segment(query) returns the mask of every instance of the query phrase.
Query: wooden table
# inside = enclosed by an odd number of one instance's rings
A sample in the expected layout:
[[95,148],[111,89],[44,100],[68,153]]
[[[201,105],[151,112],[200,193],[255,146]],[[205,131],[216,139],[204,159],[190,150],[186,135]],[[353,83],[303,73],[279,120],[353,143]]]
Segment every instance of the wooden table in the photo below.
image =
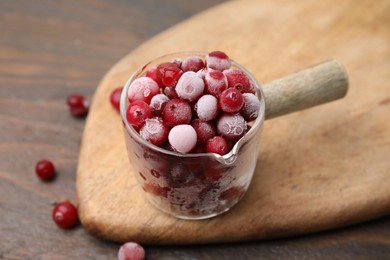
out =
[[[51,219],[52,202],[67,199],[75,202],[75,175],[84,121],[70,116],[65,105],[65,99],[69,94],[77,92],[91,97],[104,73],[124,55],[155,34],[196,13],[224,1],[220,0],[202,0],[195,3],[175,0],[163,1],[89,1],[24,1],[0,1],[0,185],[0,258],[9,259],[115,259],[119,245],[97,239],[89,234],[80,226],[74,229],[65,231],[57,228]],[[390,259],[390,217],[355,226],[306,236],[270,241],[260,241],[222,245],[182,246],[165,247],[149,245],[145,246],[148,259],[341,259]],[[35,162],[43,158],[51,159],[57,167],[59,175],[52,183],[42,183],[36,177],[34,171]]]

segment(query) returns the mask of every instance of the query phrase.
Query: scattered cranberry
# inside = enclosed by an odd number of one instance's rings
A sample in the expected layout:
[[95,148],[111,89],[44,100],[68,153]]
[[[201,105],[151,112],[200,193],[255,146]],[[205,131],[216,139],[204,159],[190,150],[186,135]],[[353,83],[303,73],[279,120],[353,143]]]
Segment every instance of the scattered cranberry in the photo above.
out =
[[237,89],[233,88],[229,88],[222,92],[220,99],[219,98],[220,103],[219,103],[221,108],[224,112],[231,113],[235,113],[239,111],[240,111],[244,104],[244,99],[241,93]]
[[226,140],[222,137],[220,136],[216,136],[209,140],[208,140],[206,148],[208,153],[217,153],[215,154],[223,155],[227,153],[228,146]]
[[144,260],[145,258],[145,252],[144,248],[140,245],[134,242],[127,242],[120,247],[118,254],[118,260]]
[[142,138],[155,145],[159,146],[163,144],[168,140],[168,136],[170,128],[168,127],[162,119],[158,117],[153,117],[155,118],[146,119],[144,124],[139,133]]
[[229,57],[223,52],[219,51],[214,51],[209,53],[208,53],[205,59],[207,67],[217,70],[218,70],[222,71],[227,69],[230,68],[231,64]]
[[73,116],[78,117],[82,117],[87,115],[89,108],[89,104],[85,97],[79,94],[74,94],[67,97],[67,104],[70,110],[70,112]]
[[160,89],[157,83],[152,79],[148,77],[142,77],[138,78],[133,81],[128,89],[128,98],[130,102],[139,101],[143,101],[149,104],[153,96],[159,93],[160,93]]
[[198,74],[192,71],[187,71],[189,72],[186,72],[182,75],[177,83],[175,90],[179,97],[180,98],[187,101],[191,102],[195,101],[203,94],[204,88],[204,81],[200,78]]
[[217,132],[222,136],[230,140],[236,140],[242,137],[245,133],[247,129],[247,126],[244,118],[239,114],[224,114],[219,119],[217,123]]
[[152,110],[153,115],[158,116],[160,116],[161,115],[163,110],[170,99],[165,95],[163,94],[157,94],[151,99],[150,106]]
[[241,92],[242,93],[246,93],[251,92],[252,85],[251,87],[250,81],[247,75],[241,70],[232,68],[233,69],[228,69],[222,72],[225,74],[228,83],[228,87],[235,88]]
[[216,135],[216,131],[214,125],[209,122],[206,122],[199,119],[196,119],[192,121],[191,125],[194,129],[195,130],[197,135],[197,139],[200,144],[206,144],[208,140],[212,138]]
[[111,94],[110,97],[110,101],[113,107],[118,111],[120,110],[120,98],[122,93],[123,87],[119,87],[115,89],[114,89]]
[[258,97],[251,93],[245,93],[242,95],[244,99],[244,105],[240,112],[241,114],[245,119],[245,120],[250,121],[255,120],[258,116],[259,111],[260,107],[260,102],[258,98]]
[[218,98],[221,94],[223,91],[227,89],[227,81],[226,76],[220,71],[214,70],[211,70],[207,71],[204,78],[205,82],[206,91],[211,94]]
[[128,122],[137,130],[139,130],[145,123],[146,119],[151,117],[152,115],[152,111],[148,104],[147,104],[143,101],[133,101],[129,106],[127,110],[126,115]]
[[170,62],[160,64],[157,68],[157,77],[164,86],[175,86],[183,73],[183,72],[177,65],[177,64]]
[[186,58],[182,61],[181,67],[184,72],[191,71],[196,72],[204,68],[204,64],[205,66],[203,59],[197,56],[190,56]]
[[171,99],[166,105],[163,111],[163,117],[165,121],[168,126],[174,126],[182,124],[189,124],[192,118],[192,111],[191,107],[186,101],[179,99]]
[[196,145],[197,141],[197,135],[195,130],[191,125],[181,124],[183,125],[178,125],[172,128],[170,132],[169,133],[168,139],[173,149],[178,152],[183,153],[187,153],[191,151]]
[[37,175],[41,180],[46,181],[52,180],[55,176],[55,168],[52,162],[48,160],[42,160],[38,162],[37,163],[35,167],[35,171]]
[[78,220],[78,216],[77,209],[73,204],[68,201],[63,201],[65,202],[58,203],[53,209],[52,214],[52,218],[54,221],[60,228],[67,229],[71,228],[77,224]]
[[212,95],[203,95],[198,101],[195,106],[195,110],[197,114],[198,118],[204,121],[210,121],[216,118],[216,117],[218,113],[218,102],[217,98]]

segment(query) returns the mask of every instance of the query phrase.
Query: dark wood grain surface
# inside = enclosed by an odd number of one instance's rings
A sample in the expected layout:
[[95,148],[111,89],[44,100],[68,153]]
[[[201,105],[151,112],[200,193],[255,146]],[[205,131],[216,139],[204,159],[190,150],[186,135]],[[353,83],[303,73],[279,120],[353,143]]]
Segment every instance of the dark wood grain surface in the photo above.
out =
[[[96,239],[79,226],[74,229],[65,231],[57,228],[51,219],[52,202],[67,199],[75,202],[75,175],[84,120],[70,117],[64,102],[68,95],[76,92],[91,97],[102,77],[110,67],[126,54],[147,39],[180,21],[194,14],[219,3],[224,0],[181,1],[177,0],[162,1],[122,0],[49,1],[45,0],[27,1],[12,1],[2,0],[0,4],[0,259],[115,259],[120,245]],[[145,246],[148,259],[390,259],[390,217],[337,230],[287,239],[222,245],[207,245],[180,247],[162,247],[150,245]],[[58,176],[53,182],[43,183],[36,178],[34,171],[35,162],[46,157],[57,165]]]

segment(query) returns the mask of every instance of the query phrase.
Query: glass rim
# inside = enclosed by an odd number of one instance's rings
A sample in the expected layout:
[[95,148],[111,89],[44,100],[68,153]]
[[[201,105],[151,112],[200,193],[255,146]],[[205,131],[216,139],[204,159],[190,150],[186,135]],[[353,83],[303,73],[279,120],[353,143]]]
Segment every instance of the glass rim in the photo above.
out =
[[192,56],[197,55],[203,58],[207,55],[207,52],[195,51],[185,51],[181,52],[175,52],[160,56],[148,62],[136,70],[127,81],[122,91],[120,99],[120,112],[126,131],[138,142],[152,150],[161,153],[172,156],[184,158],[210,157],[226,164],[237,155],[243,143],[255,133],[260,127],[264,121],[265,109],[265,103],[263,91],[257,79],[244,67],[230,58],[231,64],[245,72],[246,74],[255,85],[258,98],[260,102],[260,107],[258,117],[253,122],[251,129],[243,136],[238,140],[230,151],[224,155],[220,155],[215,153],[189,153],[185,154],[172,151],[162,148],[149,142],[142,138],[139,134],[131,125],[128,121],[126,116],[127,106],[126,108],[127,98],[127,93],[130,85],[135,79],[139,77],[141,72],[148,66],[155,61],[169,57],[174,59],[174,56],[184,56],[182,55]]

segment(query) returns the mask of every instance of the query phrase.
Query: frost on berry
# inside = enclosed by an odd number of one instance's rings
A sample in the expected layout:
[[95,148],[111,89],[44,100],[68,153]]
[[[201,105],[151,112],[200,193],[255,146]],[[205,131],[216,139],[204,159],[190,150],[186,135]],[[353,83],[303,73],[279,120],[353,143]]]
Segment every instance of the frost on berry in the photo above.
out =
[[152,79],[148,77],[141,77],[134,80],[129,87],[128,92],[128,98],[130,102],[133,102],[138,100],[143,101],[149,104],[153,96],[159,93],[160,93],[160,89],[157,83]]
[[155,145],[159,146],[163,144],[167,141],[169,132],[169,128],[162,119],[158,117],[153,117],[155,118],[146,119],[144,124],[139,133],[142,138],[151,143]]
[[244,104],[244,100],[242,95],[241,92],[234,88],[229,88],[222,92],[222,93],[219,100],[219,104],[221,108],[224,112],[231,113],[236,113],[236,112],[240,111]]
[[174,127],[170,130],[168,138],[169,142],[174,150],[181,153],[187,153],[191,151],[196,145],[197,141],[197,135],[195,130],[191,125],[183,124],[182,125],[178,125]]
[[210,68],[221,71],[225,70],[229,68],[230,68],[231,64],[229,57],[223,52],[219,51],[213,51],[206,55],[206,59],[205,57],[207,67]]
[[144,260],[145,258],[145,251],[143,247],[138,244],[134,242],[127,242],[121,246],[118,252],[118,260]]
[[192,109],[190,105],[185,101],[180,99],[171,99],[166,105],[163,111],[163,118],[168,126],[173,126],[181,124],[189,124],[192,118]]
[[191,102],[195,101],[203,94],[204,88],[204,82],[198,75],[198,74],[192,71],[188,71],[183,74],[178,81],[175,89],[177,94],[180,98]]
[[222,155],[226,154],[228,150],[228,146],[227,142],[223,137],[219,136],[216,136],[209,140],[208,140],[206,148],[208,153],[215,153],[221,155]]
[[197,102],[195,106],[195,110],[197,114],[198,118],[204,121],[209,121],[215,119],[217,115],[218,111],[218,101],[216,97],[212,95],[203,95]]
[[139,130],[144,124],[146,119],[151,117],[152,115],[151,109],[148,104],[147,104],[143,101],[138,101],[133,102],[128,106],[126,114],[126,117],[129,123],[137,130]]
[[199,119],[194,119],[191,124],[194,129],[195,130],[197,135],[197,139],[200,144],[206,144],[209,139],[213,138],[216,134],[216,130],[213,124],[212,123],[203,121]]
[[161,115],[164,108],[165,108],[166,102],[167,104],[170,99],[165,95],[163,94],[157,94],[152,98],[150,102],[150,106],[152,110],[153,115],[157,116]]
[[200,70],[205,66],[204,62],[202,58],[198,56],[190,56],[186,58],[182,61],[181,67],[184,72],[191,71],[196,72]]
[[227,81],[226,77],[221,71],[213,70],[208,70],[205,74],[204,78],[206,91],[211,94],[217,97],[219,97],[223,91],[227,89]]
[[147,71],[145,76],[150,78],[152,79],[157,83],[160,88],[164,86],[163,85],[160,81],[157,76],[157,66],[153,66],[155,67],[152,67]]
[[223,72],[227,79],[229,89],[230,88],[234,88],[238,90],[242,93],[247,93],[251,92],[252,87],[251,82],[247,75],[241,70],[239,69],[232,68],[224,71]]
[[247,127],[245,120],[241,115],[237,113],[238,114],[225,114],[220,117],[217,123],[217,131],[219,134],[227,139],[234,140],[236,140],[240,138],[246,133]]
[[242,95],[244,99],[244,105],[241,110],[240,112],[243,117],[248,121],[252,121],[256,119],[258,116],[260,108],[260,102],[257,96],[251,93],[245,93]]

